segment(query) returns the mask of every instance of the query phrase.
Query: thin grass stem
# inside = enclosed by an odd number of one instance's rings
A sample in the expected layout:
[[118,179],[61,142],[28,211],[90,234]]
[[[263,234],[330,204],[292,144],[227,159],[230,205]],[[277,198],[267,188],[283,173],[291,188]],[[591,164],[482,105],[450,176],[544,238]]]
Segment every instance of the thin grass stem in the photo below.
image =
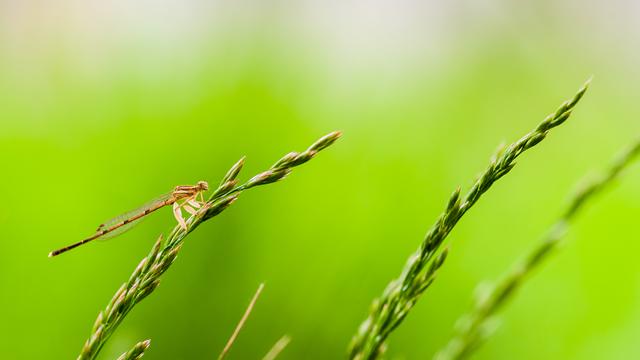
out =
[[285,335],[279,339],[264,357],[263,360],[272,360],[276,359],[279,354],[284,350],[286,346],[290,343],[291,339],[288,335]]
[[245,323],[252,311],[264,287],[264,283],[261,283],[245,311],[241,319],[237,325],[222,351],[218,357],[218,360],[223,360],[231,348],[238,336]]

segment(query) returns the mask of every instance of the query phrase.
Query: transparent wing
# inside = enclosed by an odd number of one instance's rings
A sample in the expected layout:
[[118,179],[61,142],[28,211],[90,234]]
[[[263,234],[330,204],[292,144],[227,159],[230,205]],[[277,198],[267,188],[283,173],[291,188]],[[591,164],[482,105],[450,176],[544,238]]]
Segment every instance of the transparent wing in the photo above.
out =
[[[139,224],[146,217],[141,217],[141,218],[121,226],[97,238],[97,240],[104,241],[113,238],[122,234],[128,231]],[[117,217],[109,221],[116,221],[114,224],[120,223],[126,219],[126,217],[121,218]],[[108,224],[105,228],[109,228]],[[103,230],[101,227],[99,231]]]
[[147,218],[143,214],[148,210],[156,208],[156,209],[160,206],[167,200],[171,198],[171,193],[169,193],[156,198],[137,208],[117,216],[103,223],[97,228],[96,233],[113,227],[123,223],[124,221],[138,217],[138,218],[118,227],[115,229],[99,237],[98,240],[105,240],[110,239],[126,232],[140,223],[143,219]]

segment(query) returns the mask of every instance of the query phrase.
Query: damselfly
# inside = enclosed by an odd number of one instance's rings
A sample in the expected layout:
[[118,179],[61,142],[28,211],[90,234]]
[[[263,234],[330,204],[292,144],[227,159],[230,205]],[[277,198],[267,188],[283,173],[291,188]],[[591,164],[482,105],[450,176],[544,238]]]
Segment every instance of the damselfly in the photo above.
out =
[[200,181],[195,185],[189,185],[177,186],[169,193],[159,197],[136,209],[118,216],[100,225],[92,236],[75,243],[49,253],[49,257],[55,256],[97,239],[106,239],[114,237],[128,230],[134,226],[145,216],[157,210],[166,206],[172,205],[174,216],[182,228],[186,230],[186,222],[182,215],[182,209],[193,215],[201,208],[204,203],[203,191],[208,190],[208,183],[204,181]]

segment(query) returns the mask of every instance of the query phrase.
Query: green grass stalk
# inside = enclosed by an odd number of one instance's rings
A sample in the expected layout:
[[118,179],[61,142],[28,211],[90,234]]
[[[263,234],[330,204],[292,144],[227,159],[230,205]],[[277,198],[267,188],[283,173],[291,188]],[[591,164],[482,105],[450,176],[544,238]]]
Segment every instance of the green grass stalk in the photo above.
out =
[[559,246],[569,224],[589,200],[612,184],[626,166],[630,164],[640,152],[640,140],[614,160],[608,169],[594,178],[588,178],[570,200],[566,210],[534,249],[497,283],[491,286],[487,285],[480,288],[472,311],[457,321],[456,334],[450,341],[446,347],[435,356],[435,360],[458,360],[466,358],[482,345],[493,332],[496,326],[496,313],[513,297],[516,290],[521,287],[526,279],[550,254],[555,249]]
[[99,313],[92,329],[91,335],[86,341],[77,360],[94,360],[106,342],[129,312],[141,301],[155,290],[159,286],[161,276],[171,265],[175,260],[183,244],[185,237],[205,221],[216,216],[233,204],[242,192],[255,187],[272,183],[283,179],[296,167],[309,161],[320,151],[331,145],[341,136],[341,132],[332,132],[316,141],[306,150],[300,153],[294,152],[287,154],[267,170],[257,175],[240,185],[236,179],[244,163],[244,158],[240,159],[227,173],[223,178],[218,188],[214,190],[205,205],[195,214],[186,220],[186,230],[177,224],[165,240],[161,235],[147,256],[143,258],[130,277],[117,291],[105,309]]
[[269,351],[263,358],[263,360],[275,360],[278,356],[286,347],[286,346],[290,343],[291,339],[288,335],[284,335],[277,341]]
[[376,359],[385,351],[385,342],[391,332],[399,326],[423,293],[434,281],[437,271],[441,267],[447,256],[447,250],[439,251],[440,247],[453,228],[463,216],[495,182],[511,171],[515,164],[516,158],[545,139],[549,132],[566,121],[569,117],[574,107],[583,96],[588,86],[589,80],[571,100],[566,101],[552,114],[547,117],[532,131],[514,143],[500,150],[494,157],[489,166],[474,184],[464,198],[460,198],[460,189],[456,190],[450,198],[446,208],[429,231],[417,251],[410,256],[405,267],[400,276],[389,284],[380,298],[374,300],[367,318],[361,325],[352,340],[349,349],[349,358],[357,360]]

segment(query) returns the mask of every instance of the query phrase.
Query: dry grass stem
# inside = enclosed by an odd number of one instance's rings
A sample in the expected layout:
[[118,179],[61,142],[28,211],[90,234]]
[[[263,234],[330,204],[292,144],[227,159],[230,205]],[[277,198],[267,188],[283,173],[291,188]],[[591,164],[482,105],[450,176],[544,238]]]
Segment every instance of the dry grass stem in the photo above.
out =
[[246,321],[253,309],[264,287],[264,283],[261,283],[245,311],[241,319],[237,325],[228,341],[222,351],[218,357],[218,360],[222,360],[227,354],[231,348],[244,325]]

